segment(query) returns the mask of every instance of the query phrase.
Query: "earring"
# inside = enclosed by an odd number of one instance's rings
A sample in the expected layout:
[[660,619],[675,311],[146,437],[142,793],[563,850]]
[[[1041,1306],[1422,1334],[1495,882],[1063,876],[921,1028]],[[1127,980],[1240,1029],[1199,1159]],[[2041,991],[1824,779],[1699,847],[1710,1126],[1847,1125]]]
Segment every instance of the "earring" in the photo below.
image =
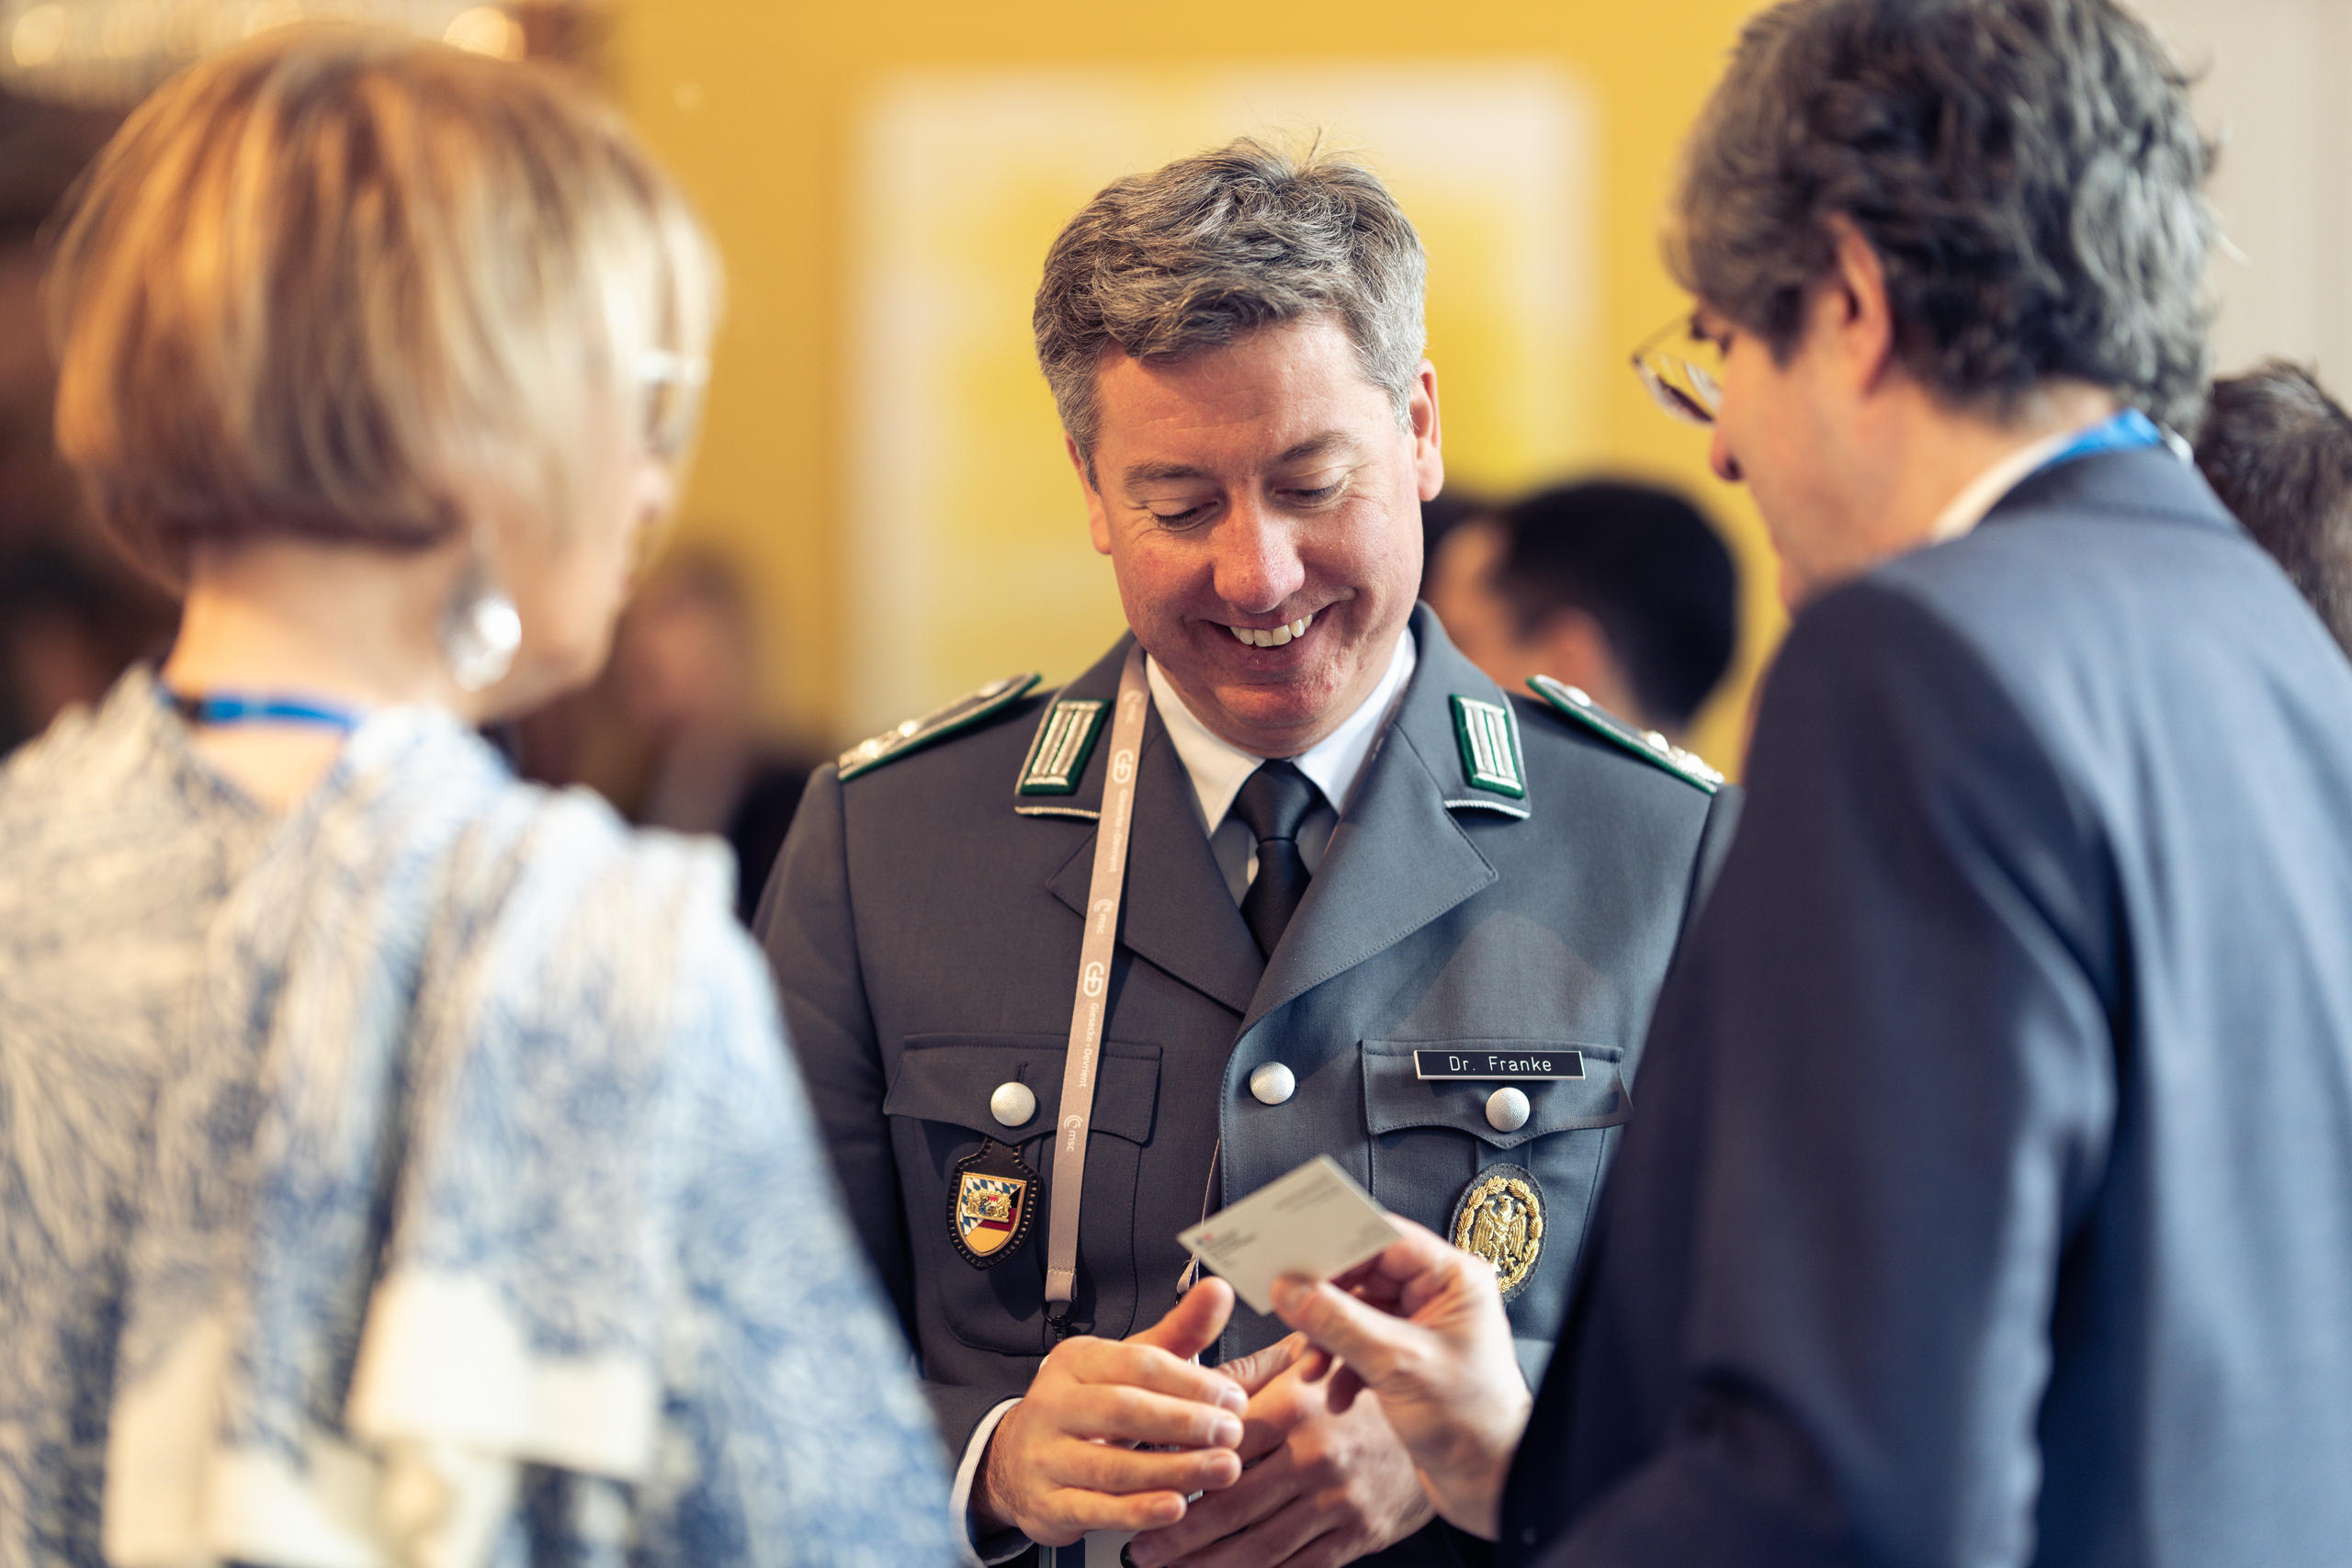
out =
[[521,641],[521,623],[514,602],[495,579],[479,535],[438,630],[439,643],[454,681],[460,690],[472,694],[488,689],[504,678],[512,667]]

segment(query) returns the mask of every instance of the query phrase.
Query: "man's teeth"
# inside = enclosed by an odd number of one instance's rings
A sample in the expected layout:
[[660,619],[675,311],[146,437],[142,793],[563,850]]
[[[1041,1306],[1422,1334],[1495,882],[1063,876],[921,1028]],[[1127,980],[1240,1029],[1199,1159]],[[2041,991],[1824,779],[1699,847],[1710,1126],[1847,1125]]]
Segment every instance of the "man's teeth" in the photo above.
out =
[[1305,634],[1314,618],[1313,614],[1267,631],[1234,626],[1227,628],[1240,642],[1261,648],[1280,647]]

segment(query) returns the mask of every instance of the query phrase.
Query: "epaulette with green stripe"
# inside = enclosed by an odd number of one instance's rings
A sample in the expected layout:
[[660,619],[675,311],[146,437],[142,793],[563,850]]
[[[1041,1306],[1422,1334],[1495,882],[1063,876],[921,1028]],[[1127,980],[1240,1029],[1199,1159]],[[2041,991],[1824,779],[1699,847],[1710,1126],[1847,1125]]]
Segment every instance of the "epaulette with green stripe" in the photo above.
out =
[[1642,730],[1595,703],[1586,692],[1544,674],[1529,678],[1528,686],[1560,714],[1583,725],[1628,751],[1712,795],[1725,783],[1724,775],[1691,752],[1672,744],[1657,730]]
[[1040,673],[1031,672],[995,681],[925,716],[904,722],[842,752],[838,761],[839,777],[844,782],[901,758],[976,725],[1018,700],[1041,680]]

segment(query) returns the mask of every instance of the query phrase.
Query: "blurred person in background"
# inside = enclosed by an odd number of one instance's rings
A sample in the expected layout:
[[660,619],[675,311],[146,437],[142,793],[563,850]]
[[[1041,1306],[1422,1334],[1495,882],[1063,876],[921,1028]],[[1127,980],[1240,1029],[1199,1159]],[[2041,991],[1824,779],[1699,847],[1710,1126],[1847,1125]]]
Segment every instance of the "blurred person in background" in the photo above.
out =
[[718,553],[690,546],[665,557],[635,590],[616,626],[611,660],[595,683],[524,717],[517,726],[521,768],[526,776],[557,784],[583,784],[598,789],[635,825],[724,837],[736,855],[736,913],[748,927],[810,773],[821,759],[774,732],[765,722],[759,677],[762,665],[753,606],[735,563]]
[[1424,603],[1430,602],[1444,541],[1455,528],[1492,510],[1483,497],[1456,484],[1421,503],[1422,547],[1422,573],[1418,596]]
[[1545,673],[1589,694],[1597,703],[1679,744],[1729,665],[1737,636],[1737,578],[1731,554],[1696,506],[1675,491],[1639,483],[1600,480],[1554,487],[1465,521],[1443,536],[1425,595],[1457,647],[1506,690],[1521,690],[1531,677]]
[[2352,664],[2159,427],[2194,428],[2208,388],[2206,148],[2179,68],[2143,23],[2109,0],[1798,0],[1752,19],[1687,146],[1668,254],[1697,303],[1690,355],[1643,366],[1671,408],[1712,424],[1714,469],[1753,491],[1796,613],[1758,714],[1741,831],[1659,1002],[1637,1100],[1551,1369],[1530,1409],[1488,1273],[1425,1234],[1397,1245],[1358,1284],[1392,1316],[1329,1285],[1283,1288],[1276,1303],[1378,1391],[1448,1514],[1499,1539],[1501,1562],[1556,1564],[2019,1564],[2163,1568],[2344,1562],[2352,1538]]
[[181,630],[162,670],[132,669],[95,712],[74,709],[0,770],[0,1560],[96,1564],[564,1562],[919,1563],[949,1558],[935,1507],[947,1482],[899,1341],[838,1211],[756,951],[733,924],[723,857],[708,845],[630,832],[598,801],[515,783],[473,728],[586,680],[603,659],[640,536],[671,504],[717,300],[718,264],[697,219],[615,115],[554,75],[394,36],[295,28],[192,68],[142,106],[104,154],[62,235],[51,282],[60,338],[59,440],[118,542],[185,596]]
[[56,454],[51,428],[56,376],[38,293],[45,255],[41,233],[68,188],[119,123],[119,116],[0,93],[0,755],[32,738],[70,705],[96,702],[133,659],[158,656],[168,644],[175,613],[171,600],[136,572],[86,525],[72,474]]
[[1454,1563],[1458,1558],[1374,1400],[1341,1409],[1289,1368],[1283,1327],[1197,1275],[1178,1233],[1322,1154],[1393,1207],[1459,1232],[1510,1279],[1517,1352],[1532,1371],[1547,1358],[1595,1190],[1625,1118],[1646,1013],[1736,812],[1718,776],[1571,698],[1506,693],[1461,655],[1417,598],[1425,506],[1443,482],[1436,371],[1424,355],[1424,253],[1409,220],[1370,169],[1320,147],[1294,153],[1246,139],[1109,185],[1069,221],[1047,253],[1033,322],[1095,549],[1108,556],[1131,633],[1061,690],[1032,696],[1018,675],[875,738],[815,775],[762,911],[795,1043],[855,1214],[915,1337],[941,1424],[963,1455],[956,1500],[991,1562],[1049,1546],[1060,1564],[1126,1555],[1138,1567]]
[[2216,380],[2195,447],[2197,465],[2222,501],[2279,563],[2346,653],[2352,653],[2352,419],[2320,384],[2312,369],[2274,359],[2244,375]]

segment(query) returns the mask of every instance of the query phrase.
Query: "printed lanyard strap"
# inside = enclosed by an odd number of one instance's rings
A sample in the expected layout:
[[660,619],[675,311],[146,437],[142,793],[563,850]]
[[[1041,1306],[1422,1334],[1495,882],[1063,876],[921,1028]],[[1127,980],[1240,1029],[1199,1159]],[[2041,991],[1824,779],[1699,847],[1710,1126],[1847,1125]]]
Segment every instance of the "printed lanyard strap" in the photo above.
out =
[[1140,745],[1149,701],[1143,649],[1131,646],[1123,669],[1112,733],[1060,1101],[1060,1117],[1050,1200],[1046,1299],[1047,1314],[1060,1331],[1074,1296],[1080,1205],[1089,1134],[1106,1010],[1108,983],[1126,872]]

